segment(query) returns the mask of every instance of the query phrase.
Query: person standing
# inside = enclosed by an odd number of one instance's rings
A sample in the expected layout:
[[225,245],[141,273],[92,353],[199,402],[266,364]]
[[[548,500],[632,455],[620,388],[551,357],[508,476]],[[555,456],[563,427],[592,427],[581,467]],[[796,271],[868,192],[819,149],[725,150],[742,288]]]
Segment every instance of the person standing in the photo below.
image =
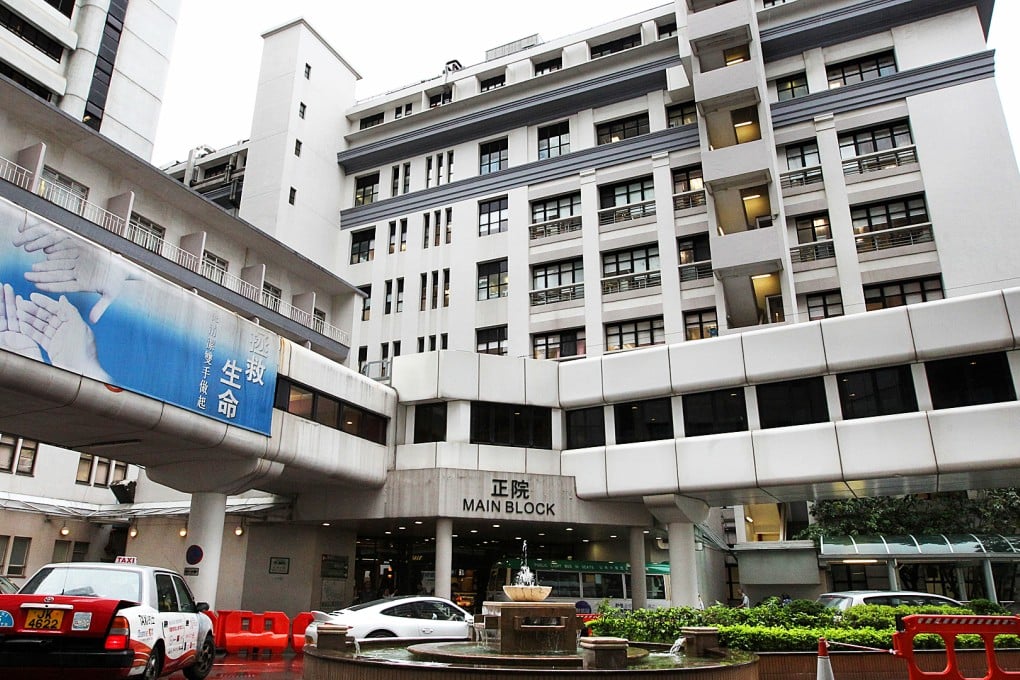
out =
[[746,592],[741,589],[743,588],[738,588],[738,594],[740,597],[740,603],[737,608],[750,608],[750,602],[749,597]]

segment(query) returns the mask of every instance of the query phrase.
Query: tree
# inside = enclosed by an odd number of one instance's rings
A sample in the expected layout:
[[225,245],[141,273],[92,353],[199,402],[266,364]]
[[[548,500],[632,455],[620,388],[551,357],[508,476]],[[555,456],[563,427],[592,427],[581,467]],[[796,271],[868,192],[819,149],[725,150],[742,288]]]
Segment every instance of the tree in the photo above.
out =
[[821,535],[844,535],[963,534],[970,533],[1015,535],[1020,524],[1020,488],[1005,488],[979,491],[966,491],[886,497],[873,497],[820,501],[814,504],[811,512],[816,521],[800,534],[798,538],[816,538]]

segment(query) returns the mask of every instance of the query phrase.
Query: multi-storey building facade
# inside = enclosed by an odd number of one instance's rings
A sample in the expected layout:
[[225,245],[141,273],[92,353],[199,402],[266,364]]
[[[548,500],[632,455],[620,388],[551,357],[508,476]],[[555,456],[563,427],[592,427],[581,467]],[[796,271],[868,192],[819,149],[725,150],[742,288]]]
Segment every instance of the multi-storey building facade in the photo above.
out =
[[[731,597],[738,577],[756,598],[775,591],[806,597],[826,587],[813,546],[777,570],[768,550],[740,550],[740,577],[726,543],[755,548],[792,535],[811,499],[1017,485],[1018,416],[1020,279],[1011,197],[1020,186],[985,44],[991,1],[912,2],[682,0],[551,42],[528,38],[490,51],[479,65],[447,63],[441,76],[370,99],[355,98],[356,71],[303,20],[267,32],[251,138],[225,150],[197,149],[166,177],[90,132],[87,156],[76,145],[84,128],[37,101],[12,98],[1,155],[11,173],[3,195],[280,337],[275,397],[266,431],[197,436],[171,422],[133,433],[79,434],[75,418],[49,433],[0,390],[15,431],[146,468],[138,491],[180,505],[190,492],[188,533],[225,560],[246,560],[242,581],[223,586],[222,605],[258,608],[277,596],[289,612],[344,603],[368,580],[478,601],[488,564],[529,540],[535,555],[631,561],[634,604],[642,604],[645,561],[671,561],[670,600],[687,604]],[[1016,556],[988,555],[952,592],[1014,593]],[[286,519],[263,510],[236,544],[221,515],[245,505],[278,505],[253,491],[285,495]],[[140,556],[183,567],[170,525],[141,526]],[[32,439],[10,447],[11,471],[33,457]],[[104,412],[103,390],[82,389],[81,409]],[[14,372],[8,381],[42,400],[48,389]],[[123,533],[144,508],[109,510]],[[268,558],[290,560],[292,574],[264,573]],[[95,196],[83,201],[64,177],[95,185]],[[67,209],[113,236],[59,212]]]

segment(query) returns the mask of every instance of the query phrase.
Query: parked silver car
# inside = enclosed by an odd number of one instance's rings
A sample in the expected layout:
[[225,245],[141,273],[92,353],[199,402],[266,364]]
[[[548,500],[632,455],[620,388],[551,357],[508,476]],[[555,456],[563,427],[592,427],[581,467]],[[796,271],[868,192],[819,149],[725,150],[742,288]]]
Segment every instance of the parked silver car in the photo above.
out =
[[844,610],[852,606],[861,604],[895,606],[945,606],[966,607],[962,602],[943,596],[924,592],[908,591],[855,590],[851,591],[824,593],[818,597],[817,601],[823,603],[826,607]]

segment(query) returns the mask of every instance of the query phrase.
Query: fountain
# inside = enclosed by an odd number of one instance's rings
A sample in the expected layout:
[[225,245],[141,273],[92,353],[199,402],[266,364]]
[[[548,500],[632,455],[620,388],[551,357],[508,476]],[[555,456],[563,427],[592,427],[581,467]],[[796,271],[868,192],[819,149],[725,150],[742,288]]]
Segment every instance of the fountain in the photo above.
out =
[[719,649],[716,629],[690,628],[670,648],[652,653],[646,647],[629,644],[626,639],[611,637],[579,637],[580,623],[573,603],[545,602],[552,588],[540,585],[527,564],[527,545],[524,541],[522,566],[510,585],[502,587],[510,602],[484,602],[482,622],[475,624],[477,642],[446,642],[399,645],[362,641],[360,645],[346,634],[345,626],[327,632],[326,639],[320,626],[318,647],[306,647],[303,676],[307,680],[392,680],[442,676],[458,680],[488,678],[494,670],[513,669],[515,680],[549,680],[550,669],[556,678],[582,678],[592,671],[599,671],[599,680],[625,680],[629,674],[655,673],[655,678],[680,678],[683,673],[696,672],[698,680],[757,680],[756,658],[752,655],[731,654]]

